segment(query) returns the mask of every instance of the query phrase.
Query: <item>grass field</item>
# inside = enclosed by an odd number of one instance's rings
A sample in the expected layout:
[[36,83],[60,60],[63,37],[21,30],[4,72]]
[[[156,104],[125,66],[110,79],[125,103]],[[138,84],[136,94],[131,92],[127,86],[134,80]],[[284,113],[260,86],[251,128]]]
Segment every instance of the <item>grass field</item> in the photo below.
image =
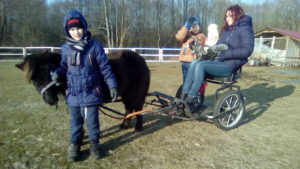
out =
[[[136,133],[133,128],[128,130],[118,130],[121,121],[109,118],[101,114],[100,116],[102,136],[100,141],[104,150],[108,152],[107,156],[96,161],[89,157],[88,145],[86,144],[82,147],[82,157],[80,162],[74,163],[66,163],[66,155],[69,132],[69,118],[63,101],[61,101],[58,109],[46,105],[39,94],[32,85],[25,82],[22,72],[13,66],[18,62],[10,61],[1,61],[0,70],[0,130],[0,168],[38,168],[74,168],[133,169],[198,169],[202,168],[213,169],[234,168],[245,169],[249,168],[266,169],[300,169],[299,157],[300,153],[300,84],[278,82],[282,80],[300,80],[300,74],[285,74],[276,70],[280,69],[288,70],[292,68],[252,67],[244,67],[243,76],[238,82],[246,99],[247,116],[240,127],[229,131],[224,131],[218,128],[210,121],[183,121],[157,115],[144,115],[145,126],[142,132]],[[179,63],[148,63],[151,70],[151,82],[150,91],[159,91],[173,96],[181,82],[181,73]],[[206,104],[212,103],[214,92],[218,86],[209,84],[206,96]],[[109,105],[116,109],[124,112],[122,105],[118,103]],[[88,142],[87,136],[84,143]]]

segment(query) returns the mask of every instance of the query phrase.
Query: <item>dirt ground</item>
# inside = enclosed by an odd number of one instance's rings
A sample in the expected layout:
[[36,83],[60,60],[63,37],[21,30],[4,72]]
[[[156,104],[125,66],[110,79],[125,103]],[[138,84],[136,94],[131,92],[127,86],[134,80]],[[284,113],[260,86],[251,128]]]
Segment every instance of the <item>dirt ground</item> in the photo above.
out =
[[[0,72],[0,130],[0,168],[64,168],[143,169],[198,169],[202,168],[213,169],[240,168],[245,169],[249,168],[268,169],[300,169],[299,157],[300,153],[300,113],[300,83],[289,83],[279,82],[283,80],[300,80],[300,74],[286,74],[277,70],[300,70],[292,68],[258,67],[244,67],[242,78],[238,80],[243,94],[246,98],[246,109],[247,115],[240,127],[228,131],[224,131],[218,128],[211,121],[183,121],[157,115],[144,115],[145,126],[142,132],[136,133],[133,128],[126,130],[119,130],[120,120],[112,119],[100,114],[102,136],[100,140],[103,150],[108,154],[101,159],[96,161],[89,157],[88,145],[86,144],[82,147],[81,162],[71,163],[66,162],[66,155],[69,131],[69,120],[64,101],[61,101],[58,109],[46,105],[39,94],[32,85],[25,82],[22,72],[13,66],[18,62],[10,61],[1,61]],[[150,92],[159,91],[174,96],[182,78],[179,63],[148,63],[151,70],[151,81]],[[209,84],[205,104],[212,103],[213,95],[218,85]],[[108,105],[123,112],[122,104],[116,103]],[[87,136],[84,143],[88,142]]]

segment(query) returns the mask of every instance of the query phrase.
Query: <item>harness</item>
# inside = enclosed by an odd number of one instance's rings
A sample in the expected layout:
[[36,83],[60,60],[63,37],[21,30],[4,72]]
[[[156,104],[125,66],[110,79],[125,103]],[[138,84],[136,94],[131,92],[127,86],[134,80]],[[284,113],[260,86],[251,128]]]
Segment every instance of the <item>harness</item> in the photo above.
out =
[[56,80],[51,82],[43,88],[40,93],[42,94],[40,95],[43,95],[45,91],[58,82]]

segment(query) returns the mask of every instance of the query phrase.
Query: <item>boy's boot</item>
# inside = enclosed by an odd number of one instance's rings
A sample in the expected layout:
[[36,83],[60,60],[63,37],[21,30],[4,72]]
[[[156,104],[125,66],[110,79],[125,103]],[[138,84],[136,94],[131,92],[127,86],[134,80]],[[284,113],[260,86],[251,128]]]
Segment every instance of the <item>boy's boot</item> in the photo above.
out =
[[90,142],[90,149],[91,155],[94,159],[98,159],[101,158],[100,144],[97,142],[92,142],[94,141]]
[[79,145],[72,143],[71,143],[68,148],[68,161],[70,162],[74,162],[79,160],[80,152],[80,145]]

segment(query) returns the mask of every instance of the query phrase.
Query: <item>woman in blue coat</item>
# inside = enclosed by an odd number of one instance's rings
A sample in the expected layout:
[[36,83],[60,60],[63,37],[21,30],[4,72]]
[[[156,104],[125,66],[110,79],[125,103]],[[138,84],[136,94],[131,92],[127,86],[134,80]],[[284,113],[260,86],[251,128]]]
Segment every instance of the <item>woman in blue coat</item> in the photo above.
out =
[[61,64],[59,68],[51,74],[53,80],[57,80],[58,77],[65,75],[67,76],[67,81],[68,87],[66,95],[67,99],[67,104],[70,111],[70,143],[68,151],[68,161],[78,161],[80,150],[83,138],[83,123],[86,122],[89,134],[90,146],[91,155],[97,159],[100,158],[99,140],[100,136],[100,131],[98,113],[98,106],[103,103],[103,95],[101,87],[101,83],[103,78],[110,90],[112,101],[116,100],[117,96],[117,83],[114,75],[108,62],[108,59],[100,42],[90,39],[91,35],[88,29],[88,25],[82,14],[75,10],[71,10],[65,16],[63,24],[66,37],[66,43],[62,45],[61,49],[62,57]]
[[252,18],[244,13],[243,9],[239,5],[235,5],[229,7],[226,11],[224,16],[225,24],[222,28],[220,37],[217,44],[224,44],[228,46],[228,50],[222,51],[218,56],[218,60],[210,61],[204,61],[194,60],[191,65],[188,71],[186,79],[183,85],[181,98],[187,101],[188,105],[195,105],[197,99],[196,96],[204,80],[205,74],[209,74],[215,76],[229,76],[243,66],[248,61],[248,57],[252,54],[254,46],[254,35],[252,25]]

